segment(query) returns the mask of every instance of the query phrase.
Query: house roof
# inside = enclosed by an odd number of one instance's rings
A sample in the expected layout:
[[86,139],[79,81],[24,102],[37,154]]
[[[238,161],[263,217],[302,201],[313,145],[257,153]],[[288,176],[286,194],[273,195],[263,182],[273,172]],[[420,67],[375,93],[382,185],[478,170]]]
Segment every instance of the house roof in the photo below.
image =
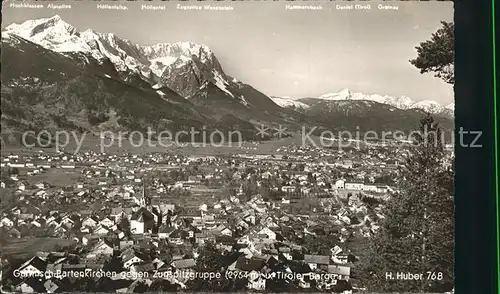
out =
[[98,227],[93,231],[96,232],[102,230],[106,230],[104,231],[109,232],[109,229],[105,228],[107,227],[100,226]]
[[158,233],[170,233],[174,231],[175,229],[175,228],[164,224],[160,226],[158,230]]
[[254,258],[248,259],[243,256],[241,256],[236,262],[235,268],[244,271],[252,271],[254,270],[259,271],[263,268],[265,264],[265,260],[261,259]]
[[243,253],[243,252],[233,250],[222,255],[223,259],[222,257],[223,262],[225,265],[229,265],[235,262],[240,258],[242,257]]
[[19,268],[19,270],[21,270],[25,268],[30,265],[31,265],[41,271],[45,271],[46,267],[47,267],[47,263],[39,257],[38,256],[34,256],[34,257],[27,261],[22,265]]
[[155,269],[154,265],[150,262],[146,262],[148,263],[138,263],[133,265],[136,271],[139,272],[150,272],[155,270]]
[[290,248],[285,246],[282,246],[278,248],[278,251],[283,253],[287,253],[291,252],[291,249]]
[[18,287],[24,284],[32,288],[35,292],[36,293],[43,293],[47,291],[47,290],[41,282],[36,279],[25,279],[15,287]]
[[49,291],[49,293],[53,292],[59,288],[58,281],[56,280],[47,280],[44,284],[45,287],[48,293]]
[[360,180],[355,179],[351,180],[345,183],[346,185],[351,184],[364,184],[363,180]]
[[105,245],[111,248],[115,247],[114,246],[114,245],[111,241],[107,239],[104,239],[98,243],[95,247],[96,248],[101,247],[99,246]]
[[148,259],[146,255],[147,254],[143,254],[135,250],[136,249],[129,248],[122,253],[122,258],[123,262],[126,262],[134,257],[137,257],[141,259],[142,260],[146,260]]
[[213,215],[204,215],[203,218],[205,221],[215,221],[215,216]]
[[329,264],[330,262],[330,258],[329,256],[319,255],[304,255],[304,262],[308,263],[323,264]]
[[227,225],[221,224],[214,229],[215,231],[222,232],[222,231],[227,229],[231,230],[226,226]]
[[177,269],[186,268],[190,268],[195,266],[196,264],[195,260],[193,259],[180,259],[182,260],[177,260],[172,262],[172,265],[176,267]]
[[171,232],[169,236],[171,238],[178,238],[182,237],[181,232],[183,232],[179,229],[175,229],[172,231]]
[[201,211],[196,209],[186,209],[178,215],[182,218],[197,217],[201,217]]
[[235,243],[235,241],[233,237],[228,236],[224,235],[219,235],[221,236],[216,236],[216,243],[222,243],[220,244],[230,245]]
[[338,265],[328,265],[328,272],[332,274],[336,274],[346,276],[350,276],[350,267]]
[[98,221],[99,223],[99,218],[97,216],[93,215],[91,216],[86,217],[83,221],[91,220],[97,223]]
[[198,233],[195,233],[195,237],[198,238],[212,238],[214,237],[213,233],[212,233],[208,231],[202,231]]
[[119,207],[115,207],[117,208],[112,208],[111,213],[112,216],[117,215],[121,213],[131,214],[132,212],[132,208],[127,208]]
[[134,213],[131,218],[131,220],[141,221],[145,222],[149,221],[154,220],[154,215],[144,207],[142,207]]

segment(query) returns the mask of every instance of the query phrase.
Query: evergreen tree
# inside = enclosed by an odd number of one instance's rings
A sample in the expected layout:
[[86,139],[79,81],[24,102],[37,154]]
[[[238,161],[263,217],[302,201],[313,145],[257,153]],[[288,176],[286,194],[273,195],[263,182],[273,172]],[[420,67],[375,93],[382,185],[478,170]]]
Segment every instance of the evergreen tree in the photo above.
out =
[[435,76],[450,84],[454,84],[454,23],[442,22],[442,27],[432,34],[431,39],[421,43],[420,46],[416,47],[418,55],[416,59],[410,60],[410,63],[419,69],[421,73],[433,72]]
[[122,259],[120,255],[120,251],[116,250],[114,250],[113,254],[110,258],[104,265],[103,267],[103,271],[108,272],[121,273],[124,269],[124,267]]
[[[451,290],[453,281],[453,172],[442,163],[445,156],[440,129],[431,116],[428,115],[421,120],[419,132],[414,137],[414,142],[406,161],[399,171],[398,185],[400,189],[387,203],[385,210],[386,219],[381,223],[380,231],[373,237],[371,250],[365,260],[365,265],[359,274],[370,291],[420,291],[433,292]],[[423,273],[423,279],[415,281],[396,279],[396,272]],[[394,279],[390,278],[389,272]]]

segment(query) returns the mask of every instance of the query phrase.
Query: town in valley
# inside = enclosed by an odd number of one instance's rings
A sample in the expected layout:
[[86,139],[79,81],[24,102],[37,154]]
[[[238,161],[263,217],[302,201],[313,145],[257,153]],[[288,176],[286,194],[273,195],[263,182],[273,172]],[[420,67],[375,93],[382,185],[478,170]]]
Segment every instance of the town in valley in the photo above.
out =
[[290,291],[321,291],[346,293],[363,287],[356,279],[356,266],[367,240],[378,230],[384,204],[397,188],[394,183],[399,163],[404,160],[406,149],[389,146],[338,149],[296,145],[280,146],[268,154],[257,154],[260,142],[252,142],[235,149],[233,153],[210,155],[187,155],[169,151],[139,154],[87,151],[75,153],[38,148],[2,154],[2,195],[1,228],[3,237],[2,288],[7,291],[38,292],[76,291],[81,287],[82,277],[74,277],[76,272],[96,272],[86,278],[93,287],[120,292],[151,291],[160,289],[189,290],[194,276],[174,274],[199,271],[199,256],[209,243],[218,260],[217,275],[220,279],[238,279],[240,290],[271,291],[284,288]]

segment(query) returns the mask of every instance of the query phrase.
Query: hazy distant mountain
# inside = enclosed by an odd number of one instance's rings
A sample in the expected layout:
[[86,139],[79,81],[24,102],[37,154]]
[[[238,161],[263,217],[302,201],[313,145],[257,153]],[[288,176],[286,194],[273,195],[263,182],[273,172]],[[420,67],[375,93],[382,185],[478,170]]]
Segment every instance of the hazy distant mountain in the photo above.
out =
[[[356,100],[352,99],[342,100],[333,100],[310,98],[300,99],[300,101],[310,106],[303,113],[307,116],[315,119],[319,124],[329,126],[330,129],[347,130],[351,131],[355,129],[361,132],[370,131],[382,132],[383,131],[392,131],[396,130],[406,132],[413,130],[417,125],[420,118],[425,115],[424,111],[418,108],[406,109],[401,109],[390,105],[368,100]],[[446,116],[436,114],[435,118],[440,124],[442,128],[448,130],[453,128],[453,120]]]
[[383,104],[387,104],[401,109],[409,109],[414,103],[409,97],[403,96],[397,98],[385,95],[384,96],[377,94],[367,94],[356,92],[351,92],[351,90],[346,88],[336,93],[330,93],[319,96],[318,99],[331,100],[366,100],[378,102]]
[[455,108],[453,103],[445,107],[434,101],[427,100],[416,102],[406,96],[394,97],[386,95],[374,94],[366,94],[358,92],[353,92],[349,89],[346,88],[338,92],[328,93],[318,97],[302,98],[296,98],[272,97],[273,100],[282,107],[292,107],[296,109],[309,109],[311,101],[318,100],[334,101],[357,100],[361,100],[372,101],[383,104],[389,105],[402,110],[415,109],[419,109],[434,114],[438,114],[449,115],[451,110]]
[[348,88],[341,91],[322,95],[318,97],[304,98],[271,97],[278,105],[300,112],[314,120],[319,124],[327,126],[334,129],[351,130],[358,127],[361,131],[371,130],[376,131],[393,130],[408,131],[414,129],[419,119],[427,112],[434,114],[444,129],[449,129],[453,128],[453,104],[443,107],[433,101],[427,101],[415,102],[408,97],[404,96],[395,98],[387,95],[371,94],[369,95],[357,92],[351,92]]
[[444,109],[445,108],[438,103],[434,101],[428,100],[424,100],[415,103],[410,107],[412,108],[416,108],[421,109],[425,111],[430,113],[437,114],[441,113]]

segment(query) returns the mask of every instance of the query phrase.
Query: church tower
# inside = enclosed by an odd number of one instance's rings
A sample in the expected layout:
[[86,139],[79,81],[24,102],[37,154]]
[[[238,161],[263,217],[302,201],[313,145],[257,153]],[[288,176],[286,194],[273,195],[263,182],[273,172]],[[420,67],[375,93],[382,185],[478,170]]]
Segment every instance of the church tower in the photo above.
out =
[[143,206],[144,206],[149,210],[151,211],[151,199],[149,193],[147,189],[147,177],[144,177],[142,183],[143,183],[142,188],[142,196]]

